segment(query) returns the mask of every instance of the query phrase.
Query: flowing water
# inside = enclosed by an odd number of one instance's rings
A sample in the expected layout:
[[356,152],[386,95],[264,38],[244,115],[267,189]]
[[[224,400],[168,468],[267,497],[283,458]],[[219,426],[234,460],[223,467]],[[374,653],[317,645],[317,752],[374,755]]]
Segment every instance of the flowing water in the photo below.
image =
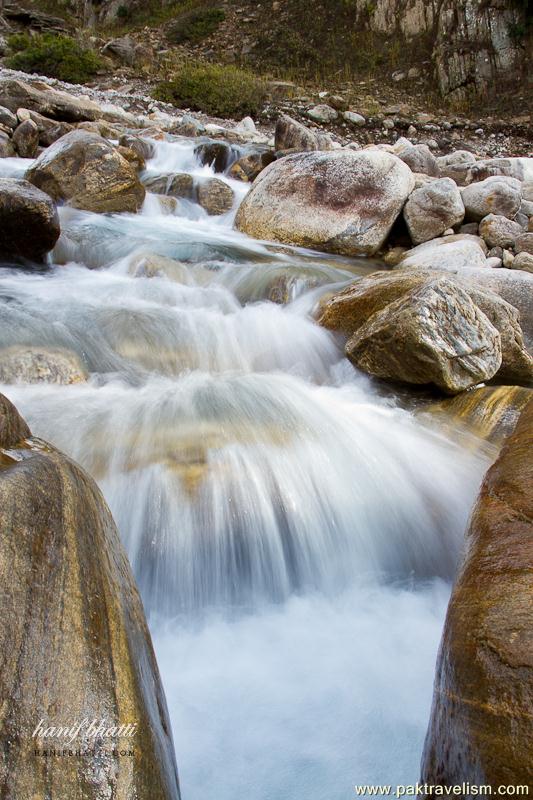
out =
[[[353,784],[415,782],[428,715],[437,646],[466,521],[482,475],[494,453],[475,441],[466,446],[421,422],[349,365],[335,336],[315,325],[310,314],[321,296],[374,269],[377,265],[254,241],[232,230],[233,217],[247,186],[221,177],[236,191],[235,208],[221,217],[210,217],[192,200],[179,200],[175,208],[149,194],[140,215],[101,215],[61,208],[62,235],[47,270],[0,269],[0,344],[63,348],[76,352],[90,373],[88,382],[69,385],[18,384],[0,387],[13,400],[36,434],[48,439],[84,465],[98,481],[117,521],[145,602],[169,704],[184,799],[337,800],[353,797]],[[192,141],[158,143],[147,176],[188,172],[199,182],[213,176],[213,169],[197,162]],[[21,175],[20,159],[3,159],[2,174]]]

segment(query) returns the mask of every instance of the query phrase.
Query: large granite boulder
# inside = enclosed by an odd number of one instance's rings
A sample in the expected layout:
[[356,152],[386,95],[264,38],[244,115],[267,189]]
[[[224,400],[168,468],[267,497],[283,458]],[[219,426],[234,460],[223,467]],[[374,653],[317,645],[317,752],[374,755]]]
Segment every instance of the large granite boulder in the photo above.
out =
[[405,252],[395,268],[400,269],[414,267],[421,269],[430,269],[455,271],[465,268],[486,268],[486,246],[483,240],[479,237],[468,234],[458,234],[429,240]]
[[533,784],[533,631],[531,623],[533,612],[533,572],[530,565],[533,539],[533,401],[530,401],[496,462],[486,475],[467,532],[465,555],[450,601],[437,665],[432,712],[422,760],[422,781],[434,785],[450,786],[462,784],[500,786]]
[[89,100],[77,98],[71,94],[54,89],[42,82],[35,85],[17,79],[5,78],[0,80],[0,105],[14,112],[21,108],[33,110],[46,117],[69,122],[77,122],[89,120],[95,120],[102,116],[102,111],[98,105]]
[[414,178],[410,169],[396,156],[380,150],[369,150],[356,152],[346,151],[316,152],[290,155],[268,166],[256,179],[251,190],[242,203],[236,216],[236,228],[259,239],[272,239],[283,242],[346,255],[372,255],[381,247],[414,186]]
[[276,122],[275,135],[275,151],[295,150],[301,152],[306,151],[331,150],[331,141],[329,137],[317,131],[313,131],[289,116],[285,114],[281,114]]
[[[141,601],[113,520],[97,485],[81,468],[50,445],[31,437],[28,427],[6,398],[0,395],[0,572],[2,625],[0,629],[1,671],[0,784],[4,798],[68,798],[72,800],[100,800],[113,797],[117,800],[179,800],[178,780],[168,713]],[[42,736],[51,727],[74,728],[82,726],[70,736]],[[80,751],[72,757],[43,757],[42,752],[50,749]],[[107,735],[91,733],[89,726],[93,719],[102,724]]]
[[41,263],[47,254],[54,246],[60,234],[60,225],[56,207],[51,197],[25,180],[0,178],[0,255],[6,257],[22,258]]
[[136,212],[141,206],[145,196],[145,190],[139,179],[133,166],[108,142],[99,135],[81,130],[74,130],[59,139],[42,153],[26,173],[27,179],[55,199],[63,201],[76,208],[97,212],[118,212],[123,211]]
[[490,248],[497,247],[506,248],[513,247],[517,238],[524,233],[522,227],[516,222],[501,215],[489,214],[480,221],[479,228],[479,234]]
[[455,394],[494,377],[502,364],[501,340],[498,331],[463,289],[445,278],[437,278],[373,314],[346,343],[346,354],[355,366],[375,377],[417,385],[434,385],[448,394]]

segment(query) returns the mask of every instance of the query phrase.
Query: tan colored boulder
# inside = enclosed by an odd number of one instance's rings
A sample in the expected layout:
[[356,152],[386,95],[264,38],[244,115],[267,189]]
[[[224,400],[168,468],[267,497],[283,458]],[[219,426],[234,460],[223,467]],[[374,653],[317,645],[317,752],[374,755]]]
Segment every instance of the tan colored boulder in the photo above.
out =
[[329,138],[323,134],[311,130],[304,125],[285,114],[281,114],[277,120],[275,132],[275,151],[281,151],[292,150],[300,152],[307,151],[312,151],[327,150],[331,149],[331,143]]
[[[0,628],[0,647],[3,657],[0,684],[2,703],[0,711],[0,784],[5,798],[63,797],[72,800],[98,800],[109,796],[121,800],[179,800],[178,780],[168,713],[142,604],[113,519],[96,484],[80,467],[50,445],[31,437],[26,425],[6,398],[0,398],[0,572],[2,624]],[[66,737],[45,738],[37,734],[43,728],[82,725],[68,743]],[[82,751],[74,757],[45,758],[40,753],[55,747]],[[91,720],[103,721],[109,736],[90,736],[88,728]],[[125,725],[134,725],[134,734],[128,737]],[[121,750],[132,755],[119,756]]]
[[513,247],[516,239],[525,232],[518,223],[503,216],[494,214],[489,214],[480,221],[479,226],[479,234],[490,248],[497,247],[506,248]]
[[391,272],[377,272],[358,280],[322,304],[318,321],[322,326],[350,337],[366,324],[371,322],[373,315],[384,310],[391,304],[404,298],[407,305],[415,292],[431,283],[437,277],[447,277],[449,286],[461,286],[473,302],[500,334],[502,362],[496,376],[497,380],[528,386],[533,383],[533,360],[526,348],[518,310],[488,288],[479,287],[474,281],[460,281],[444,272],[437,273],[427,270],[410,269]]
[[502,358],[500,335],[484,313],[478,308],[463,289],[444,277],[430,282],[373,314],[346,343],[346,354],[353,364],[374,377],[418,385],[434,385],[448,394],[455,394],[494,377],[501,366]]
[[389,153],[375,149],[356,152],[345,150],[330,152],[313,152],[287,156],[268,166],[258,177],[239,208],[235,224],[238,229],[259,239],[269,239],[346,255],[372,255],[382,246],[414,185],[413,173],[401,160]]
[[533,254],[525,252],[520,252],[515,258],[512,263],[512,270],[521,270],[529,273],[533,273]]
[[15,79],[4,78],[0,82],[0,104],[14,113],[20,108],[30,109],[48,117],[69,122],[76,122],[96,119],[102,114],[99,106],[91,101],[77,98],[70,94],[56,90],[42,82],[32,83]]
[[19,156],[23,158],[34,158],[37,152],[39,144],[39,130],[37,126],[31,119],[27,119],[19,124],[13,133],[13,143]]
[[16,153],[12,140],[8,134],[4,131],[0,131],[0,158],[4,158],[15,157]]
[[397,265],[399,269],[413,267],[424,269],[449,270],[453,271],[458,269],[486,267],[486,255],[487,249],[483,240],[479,237],[466,234],[457,234],[430,240],[419,245],[407,251]]
[[275,160],[274,152],[269,151],[250,153],[242,157],[233,163],[228,172],[228,177],[245,182],[253,182],[263,169]]
[[221,215],[231,210],[235,198],[232,188],[226,183],[216,178],[212,178],[200,182],[197,189],[197,197],[199,205],[210,215]]
[[40,263],[54,246],[60,234],[59,220],[55,204],[49,196],[25,180],[0,178],[0,254],[10,257],[29,259]]
[[463,188],[461,192],[465,207],[467,220],[479,221],[490,214],[501,215],[513,220],[521,205],[521,183],[515,178],[494,176],[469,185]]
[[100,136],[82,130],[74,130],[59,139],[42,153],[25,175],[29,181],[46,192],[57,201],[65,201],[73,207],[96,212],[138,211],[145,197],[145,190],[138,178],[134,168],[116,149]]
[[531,565],[533,536],[533,402],[529,402],[496,462],[486,475],[467,531],[465,555],[450,601],[437,665],[432,712],[422,760],[422,781],[434,785],[451,786],[465,783],[495,786],[533,785],[533,629],[531,623],[533,612],[533,572]]
[[32,346],[15,345],[7,348],[0,349],[0,383],[50,383],[67,385],[86,381],[88,376],[87,370],[76,353],[63,349]]

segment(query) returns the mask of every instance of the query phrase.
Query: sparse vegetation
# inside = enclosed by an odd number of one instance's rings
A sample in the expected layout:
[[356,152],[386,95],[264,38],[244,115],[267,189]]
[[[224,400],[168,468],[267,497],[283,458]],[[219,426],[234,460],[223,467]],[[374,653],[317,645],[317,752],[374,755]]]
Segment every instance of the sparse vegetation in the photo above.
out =
[[185,42],[198,43],[214,32],[225,17],[224,11],[220,8],[214,7],[200,7],[202,8],[192,9],[178,16],[172,23],[169,28],[168,35],[169,40],[177,44]]
[[71,37],[64,35],[48,33],[31,36],[24,33],[14,34],[8,38],[8,44],[13,54],[7,60],[8,67],[30,73],[36,73],[74,83],[84,83],[91,79],[102,65],[102,61],[94,51],[81,47],[79,43]]
[[187,62],[179,68],[178,74],[174,78],[159,85],[154,94],[157,99],[183,107],[222,117],[234,117],[257,113],[266,99],[266,88],[264,82],[252,73],[234,66]]

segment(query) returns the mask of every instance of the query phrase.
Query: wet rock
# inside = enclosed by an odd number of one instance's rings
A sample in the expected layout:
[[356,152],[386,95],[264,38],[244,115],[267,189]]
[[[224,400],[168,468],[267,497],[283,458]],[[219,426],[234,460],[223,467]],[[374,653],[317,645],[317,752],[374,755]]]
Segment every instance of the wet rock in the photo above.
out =
[[489,288],[480,288],[475,280],[461,281],[442,272],[436,274],[430,270],[406,269],[390,273],[382,272],[374,273],[359,280],[327,300],[322,306],[318,323],[329,329],[343,334],[348,337],[355,333],[391,304],[401,299],[405,300],[408,309],[410,299],[414,294],[434,281],[436,277],[448,279],[447,287],[458,286],[463,290],[499,333],[502,357],[501,366],[496,376],[499,380],[529,386],[533,379],[533,361],[525,346],[519,313],[515,307],[503,299]]
[[416,145],[408,145],[396,151],[399,158],[410,167],[413,172],[420,173],[431,176],[440,176],[439,166],[436,158],[432,153],[428,146],[423,144]]
[[27,119],[19,124],[13,133],[13,143],[19,156],[23,158],[35,158],[39,144],[39,131],[37,126],[31,119]]
[[12,157],[16,156],[16,152],[11,139],[7,133],[0,131],[0,158]]
[[285,151],[289,150],[301,152],[308,151],[328,150],[332,148],[328,137],[312,131],[302,124],[283,113],[277,120],[275,132],[275,151]]
[[[27,426],[6,398],[0,398],[0,526],[5,533],[0,542],[0,580],[2,585],[0,642],[3,658],[0,685],[3,702],[3,721],[0,737],[3,755],[0,765],[0,780],[5,797],[65,797],[92,800],[113,796],[120,800],[144,796],[160,800],[179,800],[178,780],[167,708],[141,601],[113,519],[96,484],[80,467],[50,445],[32,438]],[[105,738],[90,739],[84,727],[69,746],[82,750],[76,758],[43,758],[40,752],[51,740],[31,737],[40,719],[46,725],[79,724],[85,720],[105,719],[109,728],[135,724],[135,737],[127,737],[123,728]],[[133,755],[124,759],[113,752],[132,749]],[[94,749],[99,751],[96,771]]]
[[461,193],[465,207],[467,220],[479,221],[490,214],[500,215],[511,219],[515,217],[520,207],[521,199],[521,183],[516,179],[504,177],[490,177],[480,182],[471,184],[463,188]]
[[458,430],[458,425],[471,431],[477,436],[487,441],[500,444],[505,437],[512,433],[521,412],[533,397],[533,390],[525,387],[507,386],[487,386],[473,389],[422,408],[420,412],[439,416],[439,428],[448,422],[451,435]]
[[192,199],[194,196],[194,180],[191,174],[185,173],[176,173],[178,174],[165,175],[144,179],[144,185],[148,191],[177,198],[183,198]]
[[390,154],[379,150],[354,151],[344,150],[332,153],[306,153],[288,156],[270,165],[258,177],[239,209],[236,219],[236,228],[260,239],[270,239],[348,255],[372,255],[381,247],[413,187],[414,179],[411,171],[401,160]]
[[455,182],[448,178],[442,178],[431,182],[412,192],[407,201],[403,213],[411,238],[416,245],[440,236],[448,229],[460,224],[464,217],[465,210],[460,193]]
[[201,165],[211,166],[215,171],[220,173],[225,172],[231,160],[232,154],[232,150],[230,146],[223,142],[208,142],[197,146],[194,151],[197,158]]
[[397,268],[416,267],[423,269],[433,269],[454,270],[468,267],[473,268],[486,266],[486,247],[479,237],[460,234],[431,240],[407,251],[399,263]]
[[489,214],[480,221],[479,228],[479,235],[482,237],[489,247],[498,247],[505,248],[514,246],[515,241],[523,232],[522,228],[515,222],[503,216],[494,214]]
[[76,130],[67,134],[50,146],[34,163],[27,173],[27,179],[55,199],[68,202],[73,207],[96,212],[138,211],[144,199],[145,190],[138,178],[134,168],[103,137],[84,131]]
[[137,173],[143,172],[146,167],[146,163],[143,157],[139,153],[138,151],[128,147],[117,145],[116,152],[120,154],[126,161],[132,165]]
[[455,394],[492,378],[499,370],[502,360],[500,334],[462,288],[444,278],[440,278],[391,303],[371,316],[347,342],[345,352],[354,365],[371,375],[384,379],[419,385],[432,384],[448,394]]
[[516,429],[506,442],[498,459],[486,475],[467,532],[464,559],[451,597],[438,659],[431,716],[422,759],[422,783],[447,786],[458,785],[465,781],[481,785],[530,785],[533,779],[530,754],[533,750],[533,653],[531,638],[533,575],[531,568],[531,551],[533,507],[533,405],[530,401],[522,413]]
[[154,155],[155,150],[153,143],[136,135],[128,134],[123,134],[119,139],[119,145],[130,149],[134,151],[145,161],[151,159]]
[[43,261],[44,257],[54,246],[60,234],[60,226],[56,206],[50,197],[24,180],[20,180],[1,178],[0,183],[0,252],[3,256],[27,259],[38,262]]
[[197,197],[199,205],[210,215],[221,215],[231,210],[235,199],[233,191],[226,183],[216,178],[212,178],[199,183],[197,190]]
[[270,150],[258,153],[251,153],[242,157],[233,163],[228,172],[228,176],[234,179],[240,180],[244,182],[253,182],[263,169],[275,160],[275,155]]
[[0,383],[10,384],[15,383],[49,383],[66,385],[87,381],[88,374],[86,369],[76,353],[67,350],[17,345],[7,348],[0,349]]

